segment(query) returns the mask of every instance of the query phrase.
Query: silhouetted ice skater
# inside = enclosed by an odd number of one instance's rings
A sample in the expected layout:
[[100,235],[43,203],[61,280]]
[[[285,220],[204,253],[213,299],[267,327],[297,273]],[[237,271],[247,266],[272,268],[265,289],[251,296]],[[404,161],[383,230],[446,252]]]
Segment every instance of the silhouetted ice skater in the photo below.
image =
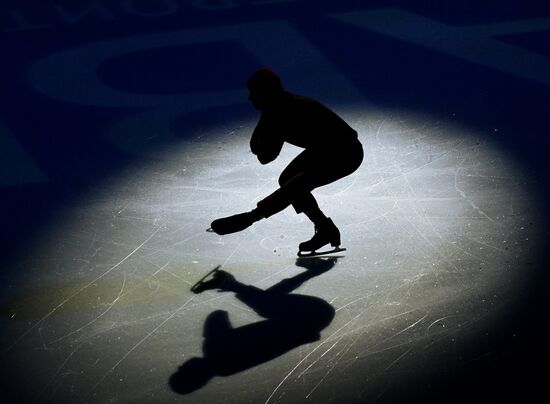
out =
[[311,192],[315,188],[331,183],[352,173],[359,167],[363,159],[363,149],[356,132],[338,115],[316,100],[287,92],[284,88],[278,75],[271,68],[262,68],[255,72],[247,82],[250,103],[262,113],[251,138],[250,145],[252,153],[256,155],[261,164],[266,164],[274,160],[279,154],[285,142],[305,149],[285,168],[279,178],[280,188],[259,202],[256,208],[251,211],[215,220],[211,224],[211,230],[220,235],[237,232],[245,229],[255,222],[273,215],[292,205],[297,213],[304,213],[315,225],[315,235],[309,240],[299,244],[299,255],[306,251],[312,253],[329,243],[337,249],[341,243],[340,233],[333,221],[322,212]]

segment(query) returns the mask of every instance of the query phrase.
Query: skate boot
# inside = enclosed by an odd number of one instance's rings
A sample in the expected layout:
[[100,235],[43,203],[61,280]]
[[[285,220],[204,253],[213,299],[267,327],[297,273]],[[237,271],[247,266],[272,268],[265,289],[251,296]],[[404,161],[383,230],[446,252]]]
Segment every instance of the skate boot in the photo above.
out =
[[299,244],[299,252],[307,251],[314,252],[325,245],[330,243],[332,247],[338,248],[340,245],[340,233],[338,229],[329,217],[327,219],[315,227],[315,234],[309,241],[303,242]]
[[251,226],[254,222],[258,220],[253,212],[248,212],[214,220],[211,224],[211,230],[219,235],[223,235],[238,232],[243,230]]

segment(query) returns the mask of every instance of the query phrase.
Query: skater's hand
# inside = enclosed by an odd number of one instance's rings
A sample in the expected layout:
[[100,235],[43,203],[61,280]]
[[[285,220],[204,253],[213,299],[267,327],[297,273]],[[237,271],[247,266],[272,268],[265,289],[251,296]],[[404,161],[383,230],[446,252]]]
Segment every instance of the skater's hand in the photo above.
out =
[[284,142],[283,138],[274,133],[273,128],[263,122],[262,117],[253,133],[250,142],[250,148],[252,153],[256,155],[261,164],[265,165],[276,159],[282,149]]

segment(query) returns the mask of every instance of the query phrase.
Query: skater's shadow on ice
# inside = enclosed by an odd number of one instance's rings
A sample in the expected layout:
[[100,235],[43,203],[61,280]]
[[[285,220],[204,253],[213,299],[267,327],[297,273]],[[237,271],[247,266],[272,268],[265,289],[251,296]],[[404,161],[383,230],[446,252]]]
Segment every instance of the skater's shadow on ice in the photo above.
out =
[[237,298],[266,319],[261,321],[236,328],[232,328],[227,311],[217,310],[211,313],[205,321],[203,335],[203,358],[195,357],[183,363],[171,377],[169,383],[174,391],[181,394],[190,393],[204,386],[215,376],[228,376],[271,360],[301,345],[319,340],[321,331],[329,325],[334,317],[335,309],[325,301],[316,297],[290,293],[308,280],[329,270],[338,262],[336,257],[297,259],[296,266],[305,267],[305,271],[291,278],[286,279],[265,290],[238,282],[232,275],[220,270],[216,272],[216,276],[207,288],[234,292]]

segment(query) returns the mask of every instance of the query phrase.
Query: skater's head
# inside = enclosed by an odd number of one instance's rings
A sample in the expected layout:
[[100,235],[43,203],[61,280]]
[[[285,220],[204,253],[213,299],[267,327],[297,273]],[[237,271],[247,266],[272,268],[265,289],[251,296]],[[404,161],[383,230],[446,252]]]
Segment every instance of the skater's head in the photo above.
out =
[[284,89],[280,77],[270,68],[265,67],[256,71],[248,80],[247,85],[249,92],[249,96],[248,98],[256,109],[261,110],[271,101],[284,92]]

